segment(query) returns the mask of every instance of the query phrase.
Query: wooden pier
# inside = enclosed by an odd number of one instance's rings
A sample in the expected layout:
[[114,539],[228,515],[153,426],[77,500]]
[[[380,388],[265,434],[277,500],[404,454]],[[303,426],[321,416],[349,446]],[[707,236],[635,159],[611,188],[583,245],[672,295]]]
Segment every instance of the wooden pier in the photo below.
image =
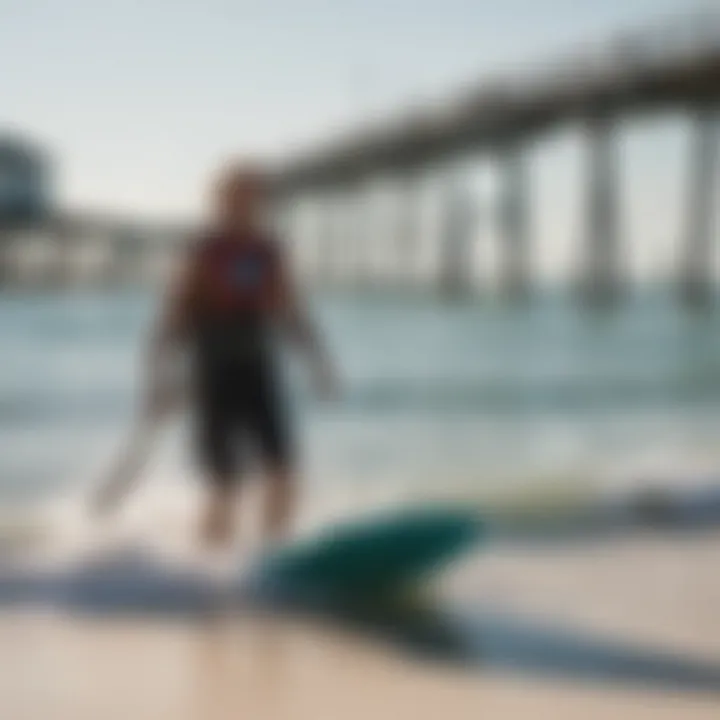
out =
[[[277,173],[278,203],[314,202],[320,215],[329,196],[364,192],[377,178],[394,180],[407,204],[406,216],[417,211],[416,178],[433,173],[447,185],[439,190],[450,214],[436,240],[441,251],[436,280],[441,287],[455,291],[470,283],[467,245],[473,242],[476,229],[462,200],[464,189],[451,169],[483,155],[493,159],[503,184],[495,214],[502,238],[500,271],[502,286],[508,295],[527,295],[534,282],[531,262],[532,224],[526,155],[548,133],[570,123],[584,128],[589,148],[585,187],[585,228],[577,283],[587,298],[603,301],[616,297],[624,284],[623,237],[619,213],[620,197],[618,140],[625,118],[679,111],[685,114],[694,140],[690,166],[685,237],[677,264],[677,283],[687,301],[705,301],[715,290],[711,263],[717,232],[713,223],[719,192],[720,147],[720,12],[710,11],[635,33],[630,33],[512,77],[478,83],[476,89],[434,105],[354,132],[284,163]],[[345,253],[360,258],[373,240],[371,233],[358,233],[355,242],[365,246]],[[322,252],[315,274],[328,280],[327,253]],[[412,265],[413,248],[406,243],[400,265]],[[358,263],[357,276],[364,276],[364,264]],[[345,243],[337,233],[334,244]],[[412,218],[406,218],[407,227],[413,227]]]
[[[625,241],[619,210],[622,198],[618,141],[627,117],[682,112],[692,135],[683,237],[676,262],[676,282],[681,296],[692,303],[704,302],[715,293],[713,258],[717,236],[715,218],[720,189],[720,12],[710,11],[594,45],[507,77],[478,82],[475,88],[388,120],[345,133],[342,137],[279,163],[275,176],[275,219],[289,241],[301,272],[313,282],[335,286],[406,287],[431,283],[448,293],[459,294],[474,288],[473,254],[479,220],[490,216],[500,238],[497,276],[504,295],[526,297],[535,284],[532,188],[527,156],[553,130],[572,125],[583,128],[588,150],[583,191],[583,231],[577,239],[580,261],[574,282],[589,300],[614,300],[626,284]],[[0,208],[0,276],[2,284],[137,283],[161,277],[191,232],[180,224],[162,226],[127,218],[95,217],[58,211],[29,213],[23,224]],[[483,158],[493,163],[501,185],[492,209],[474,207],[465,179],[468,166]],[[427,205],[434,205],[433,223],[427,223]],[[431,270],[424,258],[434,257]]]

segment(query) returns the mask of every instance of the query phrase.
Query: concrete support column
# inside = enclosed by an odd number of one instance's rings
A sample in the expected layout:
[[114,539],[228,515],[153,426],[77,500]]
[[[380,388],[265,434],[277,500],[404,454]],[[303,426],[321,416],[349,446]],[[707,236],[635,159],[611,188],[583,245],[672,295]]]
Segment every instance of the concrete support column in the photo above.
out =
[[418,257],[419,239],[422,231],[421,218],[421,209],[423,185],[421,176],[416,170],[401,177],[397,183],[396,212],[396,224],[392,239],[392,277],[400,286],[411,286],[416,283],[418,276]]
[[149,240],[133,229],[128,229],[120,232],[115,240],[114,257],[116,265],[115,270],[116,280],[123,286],[139,284],[142,280],[146,246]]
[[306,284],[314,286],[318,283],[318,276],[319,240],[320,239],[321,221],[320,205],[318,197],[314,194],[308,194],[304,197],[301,228],[302,226],[301,236],[303,260],[303,279]]
[[286,196],[276,200],[273,205],[272,219],[270,225],[271,231],[276,241],[283,247],[289,262],[294,271],[300,270],[305,260],[302,242],[301,222],[304,203],[302,198],[294,196]]
[[293,210],[288,228],[286,225],[284,240],[288,247],[290,256],[292,260],[296,274],[297,280],[303,284],[315,280],[314,275],[315,248],[317,228],[317,217],[315,205],[313,198],[305,194],[294,198],[292,202]]
[[365,197],[361,180],[338,192],[334,213],[334,239],[332,249],[333,276],[337,284],[344,287],[357,284],[366,248],[368,228]]
[[385,259],[384,249],[387,240],[383,199],[379,193],[377,185],[370,183],[364,194],[362,205],[362,237],[358,250],[357,260],[358,265],[356,269],[359,284],[365,288],[377,287],[385,278],[383,263]]
[[344,188],[336,193],[333,210],[333,235],[330,247],[332,271],[332,281],[334,285],[342,287],[347,281],[350,265],[352,261],[351,252],[352,254],[351,244],[354,240],[353,233],[353,212],[354,197],[348,189]]
[[53,249],[49,251],[51,256],[49,274],[50,284],[56,287],[65,287],[73,285],[79,276],[78,270],[80,262],[81,245],[76,234],[69,232],[63,228],[61,228],[53,232],[48,233],[49,241],[48,246]]
[[13,254],[12,249],[14,237],[12,232],[6,228],[0,228],[0,290],[4,287],[12,284],[15,279],[15,273],[13,265]]
[[296,250],[294,241],[295,237],[295,216],[296,204],[290,196],[274,197],[269,209],[266,220],[266,227],[275,240],[285,247],[290,254],[294,254]]
[[619,187],[617,162],[616,123],[608,117],[592,119],[589,128],[590,134],[587,219],[587,250],[583,289],[588,301],[602,303],[609,302],[617,296],[622,283],[619,229]]
[[292,230],[292,219],[294,202],[292,198],[288,196],[277,196],[272,199],[267,215],[267,225],[271,233],[283,240]]
[[531,280],[530,266],[529,199],[526,161],[521,147],[514,143],[506,147],[501,158],[502,185],[500,192],[499,222],[501,234],[501,287],[503,292],[511,297],[525,296],[529,292]]
[[93,235],[92,243],[100,244],[104,247],[100,253],[101,259],[98,270],[98,280],[102,285],[111,284],[117,284],[117,271],[118,267],[117,252],[117,244],[113,235],[108,231],[104,233]]
[[324,259],[323,252],[326,239],[327,225],[325,198],[318,193],[314,193],[309,203],[306,230],[307,236],[306,240],[307,266],[308,281],[313,285],[321,285],[324,281],[323,275],[324,269]]
[[362,183],[359,181],[342,193],[342,211],[338,262],[340,273],[340,279],[345,286],[353,286],[357,284],[362,260],[363,245],[366,240],[367,229],[366,224],[364,195]]
[[353,197],[353,202],[351,211],[349,259],[349,282],[356,287],[366,287],[372,283],[374,270],[372,256],[375,239],[372,224],[373,207],[371,189],[367,180],[356,186]]
[[472,283],[472,244],[475,228],[475,212],[467,189],[464,185],[462,173],[453,168],[444,181],[442,191],[442,203],[439,239],[439,290],[447,296],[462,296],[470,291]]
[[687,233],[682,250],[680,288],[683,299],[690,304],[703,304],[709,301],[713,292],[713,249],[714,223],[719,195],[718,178],[720,167],[720,106],[707,106],[699,109],[695,120],[687,210]]
[[339,262],[341,258],[341,252],[339,247],[342,233],[342,204],[340,195],[336,192],[331,193],[327,192],[322,198],[318,221],[318,231],[316,249],[316,272],[319,283],[326,286],[335,284],[339,275]]

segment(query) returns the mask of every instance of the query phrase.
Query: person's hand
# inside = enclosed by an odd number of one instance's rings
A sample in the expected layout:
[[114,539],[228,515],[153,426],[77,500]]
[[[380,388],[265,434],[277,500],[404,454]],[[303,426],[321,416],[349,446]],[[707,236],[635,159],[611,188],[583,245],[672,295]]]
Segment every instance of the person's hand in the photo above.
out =
[[154,383],[148,388],[143,406],[144,417],[155,420],[168,416],[178,410],[183,405],[184,395],[182,389],[173,383],[165,381],[166,382]]
[[91,498],[90,507],[93,514],[98,517],[106,518],[114,512],[119,504],[124,492],[124,488],[121,483],[114,478],[110,480],[105,481],[97,491],[93,493]]
[[91,512],[98,517],[107,517],[115,511],[129,492],[146,462],[153,446],[158,426],[156,422],[149,422],[139,419],[127,444],[113,463],[108,472],[91,495],[90,502]]

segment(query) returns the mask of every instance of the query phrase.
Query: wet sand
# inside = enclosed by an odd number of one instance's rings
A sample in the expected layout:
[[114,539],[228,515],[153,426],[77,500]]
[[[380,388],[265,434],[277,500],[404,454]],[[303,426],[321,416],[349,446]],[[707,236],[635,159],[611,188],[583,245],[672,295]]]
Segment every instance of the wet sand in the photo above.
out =
[[[209,720],[239,718],[258,720],[361,718],[526,718],[637,718],[718,719],[720,696],[697,692],[677,693],[640,685],[575,681],[562,675],[550,679],[531,673],[522,676],[494,666],[461,668],[424,660],[346,629],[293,620],[246,615],[189,621],[73,618],[50,613],[7,612],[0,620],[0,718],[11,720],[126,720]],[[581,547],[496,553],[471,561],[448,578],[443,589],[448,597],[593,633],[642,646],[720,661],[720,582],[716,570],[720,547],[720,535],[672,542],[645,540],[594,548]]]

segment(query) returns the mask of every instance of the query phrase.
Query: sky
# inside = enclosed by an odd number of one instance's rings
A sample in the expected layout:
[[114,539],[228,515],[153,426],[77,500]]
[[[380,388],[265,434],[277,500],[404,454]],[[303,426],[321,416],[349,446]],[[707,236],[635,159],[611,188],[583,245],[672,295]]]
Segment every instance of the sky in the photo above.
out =
[[[321,143],[333,134],[418,101],[451,97],[462,87],[496,73],[531,65],[596,41],[699,6],[692,0],[387,0],[33,0],[0,0],[0,130],[19,132],[49,147],[56,159],[61,203],[73,207],[134,213],[159,218],[195,217],[201,212],[208,176],[229,154],[282,157]],[[634,151],[647,178],[657,177],[657,148],[679,143],[665,132],[650,132]],[[560,215],[563,199],[557,192],[552,200]],[[652,197],[656,187],[644,190]]]
[[57,156],[63,197],[68,203],[163,214],[195,212],[205,176],[226,154],[285,154],[321,140],[330,132],[351,125],[379,111],[402,107],[418,97],[449,97],[457,87],[517,63],[545,58],[588,39],[600,38],[677,8],[690,6],[690,2],[647,0],[505,0],[500,3],[481,0],[277,0],[273,2],[203,0],[0,0],[0,129],[17,129],[47,145]]

